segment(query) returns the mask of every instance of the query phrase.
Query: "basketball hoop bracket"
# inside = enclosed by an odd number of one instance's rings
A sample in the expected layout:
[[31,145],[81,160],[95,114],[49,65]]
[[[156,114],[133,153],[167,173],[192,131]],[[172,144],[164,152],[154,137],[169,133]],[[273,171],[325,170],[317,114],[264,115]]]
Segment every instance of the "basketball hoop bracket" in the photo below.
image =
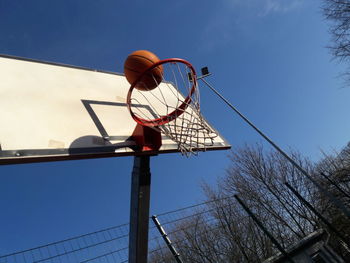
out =
[[136,143],[140,148],[141,152],[152,151],[158,151],[162,144],[160,131],[156,128],[140,125],[142,124],[137,124],[133,133],[131,137]]

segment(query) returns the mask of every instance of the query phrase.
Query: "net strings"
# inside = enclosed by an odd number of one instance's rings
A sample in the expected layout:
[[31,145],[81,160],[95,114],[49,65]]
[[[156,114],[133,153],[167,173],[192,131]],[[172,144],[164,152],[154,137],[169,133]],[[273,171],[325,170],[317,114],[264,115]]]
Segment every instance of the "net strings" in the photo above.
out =
[[[154,76],[153,80],[159,87],[153,90],[143,91],[133,89],[136,95],[131,98],[132,105],[145,104],[150,107],[147,111],[145,107],[132,107],[132,110],[137,117],[150,121],[168,115],[185,102],[186,97],[181,94],[189,95],[193,84],[193,75],[190,69],[185,65],[181,63],[165,63],[163,67],[163,81],[161,86]],[[193,154],[196,155],[198,150],[206,151],[206,148],[214,145],[214,138],[219,135],[207,124],[202,115],[200,109],[200,96],[197,86],[189,101],[186,105],[185,109],[172,120],[165,124],[155,127],[172,140],[177,143],[178,150],[184,155],[189,156]],[[140,85],[147,85],[147,83],[141,81]]]

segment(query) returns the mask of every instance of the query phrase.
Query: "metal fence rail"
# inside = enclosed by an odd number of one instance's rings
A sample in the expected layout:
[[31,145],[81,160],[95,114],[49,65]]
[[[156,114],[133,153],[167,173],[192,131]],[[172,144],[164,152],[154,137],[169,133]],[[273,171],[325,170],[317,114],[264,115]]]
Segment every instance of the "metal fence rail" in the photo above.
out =
[[[265,233],[256,224],[252,218],[239,204],[233,196],[224,197],[157,215],[158,225],[151,221],[149,231],[148,259],[149,263],[180,263],[190,262],[192,256],[209,253],[205,243],[213,240],[224,247],[228,247],[235,250],[241,262],[259,262],[276,253],[280,250],[289,247],[322,226],[315,224],[312,220],[303,222],[302,229],[290,214],[294,208],[302,212],[312,219],[312,211],[289,192],[285,192],[285,200],[279,199],[284,195],[273,195],[262,186],[256,188],[260,198],[265,201],[265,205],[255,205],[254,200],[244,201],[256,219],[263,223],[265,230],[274,233],[277,227],[285,226],[279,229],[281,235],[288,238],[281,240],[277,236],[276,240],[281,243],[277,247],[272,245],[267,255],[265,248],[258,245],[256,241],[241,236],[246,231],[252,231],[256,237],[268,239]],[[22,251],[0,256],[0,263],[85,263],[89,262],[96,263],[128,263],[129,224],[123,224],[44,245]],[[312,203],[315,193],[299,191],[305,199]],[[230,251],[226,250],[217,254],[216,261],[221,263]],[[286,185],[280,184],[281,191],[287,190]],[[288,203],[288,199],[293,200],[293,204]],[[159,227],[163,229],[163,233],[159,231]],[[165,232],[168,242],[163,236]],[[244,243],[237,242],[244,239]],[[254,252],[254,258],[250,257]]]

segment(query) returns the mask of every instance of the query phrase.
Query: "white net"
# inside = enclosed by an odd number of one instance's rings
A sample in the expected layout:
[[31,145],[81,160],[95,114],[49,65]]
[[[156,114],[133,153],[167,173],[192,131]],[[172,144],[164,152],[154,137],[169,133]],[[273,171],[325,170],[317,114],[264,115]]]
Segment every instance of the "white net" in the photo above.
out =
[[[201,115],[200,108],[200,98],[194,73],[192,69],[184,63],[178,62],[162,63],[162,82],[159,83],[160,77],[150,73],[146,74],[137,84],[131,95],[131,105],[130,109],[136,120],[143,125],[149,126],[158,129],[169,138],[176,142],[181,153],[187,156],[192,154],[196,154],[199,151],[205,151],[207,147],[214,145],[214,138],[218,136],[217,132],[210,127]],[[151,90],[146,90],[150,87],[157,87]],[[191,93],[190,100],[187,96]],[[159,74],[159,70],[154,74]]]

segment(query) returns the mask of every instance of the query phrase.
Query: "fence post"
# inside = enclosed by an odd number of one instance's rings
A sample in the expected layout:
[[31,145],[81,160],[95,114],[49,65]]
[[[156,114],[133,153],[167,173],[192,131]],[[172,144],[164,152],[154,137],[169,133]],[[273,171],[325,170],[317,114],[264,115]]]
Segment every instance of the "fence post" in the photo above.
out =
[[154,215],[153,214],[152,219],[155,225],[168,247],[175,259],[177,263],[183,263],[183,261],[181,259],[179,254],[176,250],[172,243],[167,234],[161,225],[156,215]]

